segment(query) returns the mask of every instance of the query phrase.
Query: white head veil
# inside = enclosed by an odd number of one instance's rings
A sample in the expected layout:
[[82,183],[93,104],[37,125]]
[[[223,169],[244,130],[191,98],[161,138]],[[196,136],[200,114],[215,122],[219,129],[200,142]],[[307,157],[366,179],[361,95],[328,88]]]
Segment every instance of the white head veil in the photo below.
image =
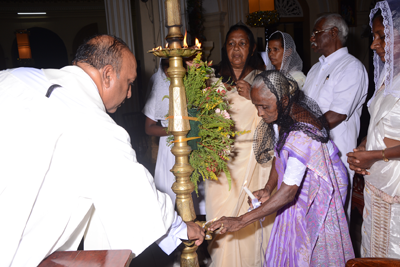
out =
[[[282,61],[280,70],[289,73],[296,71],[302,71],[303,65],[303,63],[299,55],[296,50],[296,46],[294,41],[291,36],[287,33],[281,32],[282,31],[277,31],[273,33],[272,32],[271,36],[277,33],[281,34],[283,42],[282,45],[284,49]],[[267,53],[267,57],[266,70],[275,70],[275,67],[274,67],[269,59],[268,55]],[[268,43],[267,41],[266,51],[268,51]]]
[[372,29],[373,18],[376,12],[380,9],[383,19],[385,37],[385,62],[382,62],[380,58],[374,50],[374,57],[373,55],[374,72],[375,92],[380,88],[383,82],[385,83],[384,95],[390,94],[397,98],[400,97],[400,88],[396,86],[393,86],[393,78],[399,74],[400,70],[400,0],[388,0],[386,1],[382,1],[377,3],[374,9],[371,10],[370,15],[370,25]]

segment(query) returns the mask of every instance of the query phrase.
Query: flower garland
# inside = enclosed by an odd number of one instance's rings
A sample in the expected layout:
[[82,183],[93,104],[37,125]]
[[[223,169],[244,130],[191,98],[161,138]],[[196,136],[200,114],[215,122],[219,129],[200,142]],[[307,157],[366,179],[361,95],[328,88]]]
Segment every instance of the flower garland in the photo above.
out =
[[239,132],[234,130],[234,123],[228,112],[229,104],[224,98],[226,91],[220,80],[209,87],[206,86],[206,81],[213,71],[209,63],[201,61],[201,53],[199,53],[193,61],[193,65],[189,67],[187,74],[184,78],[184,83],[186,90],[187,101],[189,111],[194,109],[198,112],[196,116],[199,122],[198,129],[197,149],[191,152],[189,161],[194,170],[191,176],[191,180],[194,184],[197,193],[197,185],[201,177],[204,179],[218,180],[218,176],[221,172],[225,172],[229,185],[229,191],[231,188],[231,176],[227,165],[234,141],[231,137],[250,132],[248,131]]

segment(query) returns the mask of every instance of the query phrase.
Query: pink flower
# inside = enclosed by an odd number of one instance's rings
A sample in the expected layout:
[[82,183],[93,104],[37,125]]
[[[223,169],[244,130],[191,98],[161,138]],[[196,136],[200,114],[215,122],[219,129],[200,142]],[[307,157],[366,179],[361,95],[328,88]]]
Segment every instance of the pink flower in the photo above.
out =
[[222,111],[218,108],[214,111],[218,114],[222,114],[220,115],[227,119],[230,119],[230,117],[229,113],[225,110]]
[[220,86],[216,88],[216,91],[221,94],[223,95],[227,92],[226,91],[224,86]]
[[229,119],[230,119],[230,117],[229,113],[225,110],[224,111],[223,110],[221,114],[224,118]]
[[202,90],[204,94],[205,93],[209,90],[210,90],[210,87],[206,87],[206,88]]

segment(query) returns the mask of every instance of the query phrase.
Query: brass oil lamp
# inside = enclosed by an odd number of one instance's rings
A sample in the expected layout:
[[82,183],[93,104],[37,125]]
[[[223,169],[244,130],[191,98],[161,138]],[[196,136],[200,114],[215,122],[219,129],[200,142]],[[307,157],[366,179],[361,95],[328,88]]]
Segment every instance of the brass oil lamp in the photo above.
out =
[[[163,48],[159,47],[148,51],[158,57],[169,58],[169,67],[167,71],[170,78],[169,97],[169,119],[168,132],[174,136],[174,145],[171,151],[175,158],[175,164],[171,170],[176,177],[176,181],[173,183],[172,188],[176,195],[176,201],[178,212],[185,222],[196,220],[196,216],[191,195],[194,190],[194,184],[189,180],[193,169],[189,162],[189,157],[191,149],[186,140],[186,136],[190,129],[188,117],[186,95],[183,80],[186,70],[183,66],[183,58],[192,56],[201,51],[199,48],[188,48],[186,44],[182,47],[183,36],[181,32],[181,20],[179,0],[165,0],[166,14],[166,19],[168,31],[167,40],[167,48]],[[199,265],[196,251],[198,247],[194,245],[194,241],[184,242],[185,246],[181,255],[181,266],[190,267],[198,267]],[[204,222],[196,222],[201,226]],[[211,239],[209,233],[206,238]]]

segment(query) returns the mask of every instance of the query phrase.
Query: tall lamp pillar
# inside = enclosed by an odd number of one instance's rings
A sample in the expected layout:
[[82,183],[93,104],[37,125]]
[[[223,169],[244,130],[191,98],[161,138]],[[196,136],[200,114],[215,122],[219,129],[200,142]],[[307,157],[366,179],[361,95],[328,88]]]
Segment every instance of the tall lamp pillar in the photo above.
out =
[[[166,39],[168,43],[168,48],[169,67],[167,71],[171,81],[169,89],[169,121],[168,132],[174,136],[174,145],[171,151],[175,156],[175,164],[171,170],[177,178],[171,189],[177,194],[176,201],[178,212],[184,221],[194,221],[196,217],[191,194],[194,190],[194,185],[190,180],[190,176],[193,170],[189,162],[189,155],[192,150],[185,139],[190,129],[189,121],[184,118],[188,116],[187,109],[187,103],[183,78],[186,72],[184,67],[182,58],[186,52],[192,55],[198,51],[188,49],[183,49],[181,44],[183,37],[181,30],[181,24],[180,5],[179,0],[165,0],[166,14],[166,25],[168,32]],[[181,266],[188,266],[198,267],[199,265],[196,251],[197,247],[192,240],[188,242],[184,242],[185,246],[181,255]]]

